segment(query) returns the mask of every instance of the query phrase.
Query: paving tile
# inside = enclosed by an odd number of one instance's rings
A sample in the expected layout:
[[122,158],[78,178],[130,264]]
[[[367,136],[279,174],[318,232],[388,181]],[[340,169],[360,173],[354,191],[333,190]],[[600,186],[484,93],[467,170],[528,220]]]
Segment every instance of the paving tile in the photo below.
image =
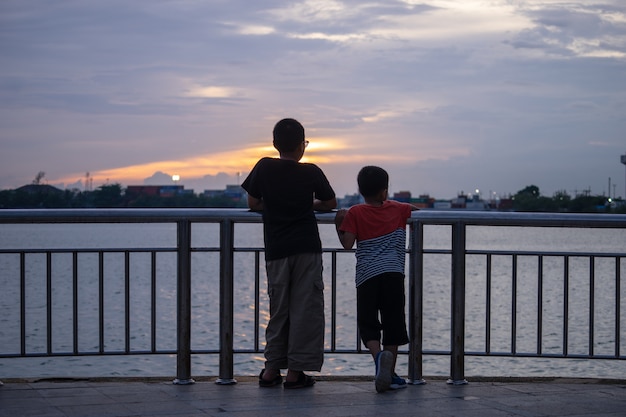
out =
[[6,389],[3,387],[0,391],[0,403],[5,400],[16,399],[25,401],[31,400],[44,399],[39,391],[32,389]]
[[47,387],[43,388],[39,387],[34,387],[41,396],[45,398],[52,397],[75,397],[85,395],[91,395],[94,388],[78,386],[80,387],[74,387],[65,385],[61,387]]
[[43,407],[33,406],[27,406],[29,407],[11,408],[0,408],[0,417],[66,417],[66,414],[59,410],[55,408],[48,406]]
[[102,406],[119,403],[119,402],[109,397],[101,395],[96,392],[91,392],[91,393],[82,395],[68,396],[52,397],[45,399],[49,404],[56,407],[67,406],[76,406],[87,405]]
[[63,412],[63,417],[139,417],[143,415],[131,410],[130,410],[123,405],[117,404],[108,404],[106,405],[84,405],[66,406],[58,407],[59,410]]

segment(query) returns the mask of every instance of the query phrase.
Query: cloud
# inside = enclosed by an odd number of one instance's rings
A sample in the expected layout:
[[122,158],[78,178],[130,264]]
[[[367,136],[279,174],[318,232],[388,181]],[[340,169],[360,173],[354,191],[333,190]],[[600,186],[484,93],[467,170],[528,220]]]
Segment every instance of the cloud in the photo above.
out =
[[206,98],[225,98],[232,97],[238,95],[237,89],[225,86],[194,86],[189,90],[183,95],[187,97]]
[[[212,175],[210,174],[199,177],[183,177],[179,176],[175,181],[174,178],[175,174],[171,174],[166,172],[158,171],[146,178],[140,184],[149,185],[178,185],[182,186],[187,190],[192,190],[196,193],[201,193],[206,190],[215,189],[223,189],[228,185],[240,184],[243,179],[240,173],[229,174],[222,172]],[[140,182],[129,184],[130,185],[139,185]]]
[[544,7],[530,7],[523,12],[534,22],[534,27],[525,29],[519,33],[516,40],[511,41],[511,45],[517,48],[526,48],[543,49],[550,54],[568,56],[601,57],[624,58],[626,43],[623,32],[626,28],[626,9],[607,5],[600,6],[581,4],[557,4]]
[[312,145],[306,156],[320,164],[340,193],[354,191],[355,174],[363,163],[386,165],[398,187],[448,196],[472,187],[514,192],[533,181],[542,188],[591,187],[601,193],[608,177],[624,177],[617,156],[624,151],[626,88],[622,79],[626,66],[626,7],[618,0],[594,3],[579,1],[446,1],[277,0],[213,2],[148,0],[94,2],[36,1],[27,3],[14,1],[0,3],[0,52],[4,58],[0,71],[0,189],[26,184],[42,169],[51,180],[75,185],[88,171],[94,174],[94,187],[108,179],[137,184],[157,172],[191,181],[223,173],[234,182],[238,171],[245,175],[261,155],[276,155],[270,144],[273,124],[282,117],[295,117],[303,122]]

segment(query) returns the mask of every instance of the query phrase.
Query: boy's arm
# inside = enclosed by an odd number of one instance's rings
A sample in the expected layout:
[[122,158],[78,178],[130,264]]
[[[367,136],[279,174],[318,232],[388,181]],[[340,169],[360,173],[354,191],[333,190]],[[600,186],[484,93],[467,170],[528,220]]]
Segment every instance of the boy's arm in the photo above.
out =
[[356,237],[353,233],[340,230],[340,227],[347,212],[344,208],[337,211],[335,218],[335,224],[338,237],[344,249],[351,249],[356,241]]
[[332,210],[337,207],[337,201],[335,197],[331,198],[333,199],[328,200],[324,200],[314,199],[313,204],[313,209],[316,211],[328,211]]
[[263,211],[264,206],[263,201],[262,199],[256,198],[248,194],[248,207],[253,211]]
[[339,239],[344,249],[350,249],[353,247],[356,240],[356,236],[353,234],[349,232],[342,231],[338,229],[337,231]]

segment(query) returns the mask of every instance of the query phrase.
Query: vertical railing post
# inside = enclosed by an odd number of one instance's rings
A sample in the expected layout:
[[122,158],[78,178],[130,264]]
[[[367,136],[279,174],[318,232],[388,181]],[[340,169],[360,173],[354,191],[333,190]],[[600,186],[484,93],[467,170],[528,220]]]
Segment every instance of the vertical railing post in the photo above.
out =
[[410,340],[409,349],[408,378],[410,383],[416,385],[426,384],[423,378],[423,359],[422,354],[423,326],[423,224],[418,221],[412,221],[409,226],[409,275],[408,279],[409,283],[409,334]]
[[238,382],[234,378],[234,352],[233,345],[234,313],[234,285],[233,280],[234,224],[232,220],[227,218],[221,221],[220,227],[220,324],[219,377],[215,384],[226,385],[236,384]]
[[466,224],[461,221],[452,224],[452,276],[451,313],[452,317],[451,330],[451,369],[450,378],[447,383],[457,385],[468,384],[464,377],[464,358],[465,318],[465,264],[466,242]]
[[173,383],[182,385],[191,384],[195,382],[191,377],[191,222],[184,219],[177,221],[177,376]]

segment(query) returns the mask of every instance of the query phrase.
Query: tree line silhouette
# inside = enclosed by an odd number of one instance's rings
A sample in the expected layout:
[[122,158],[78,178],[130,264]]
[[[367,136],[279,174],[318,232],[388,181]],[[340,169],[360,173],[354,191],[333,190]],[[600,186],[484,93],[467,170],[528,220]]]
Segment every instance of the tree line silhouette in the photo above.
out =
[[[119,183],[103,185],[91,191],[63,190],[33,181],[33,183],[14,190],[0,190],[0,209],[18,208],[22,209],[45,208],[190,208],[196,207],[229,208],[247,208],[245,199],[224,195],[210,196],[202,194],[186,193],[163,196],[127,193]],[[514,211],[531,212],[626,213],[626,207],[624,200],[612,201],[604,196],[595,196],[584,194],[572,197],[564,191],[555,193],[552,197],[542,196],[538,187],[534,185],[529,185],[512,196],[510,209]]]
[[33,184],[13,190],[6,190],[0,191],[0,208],[20,208],[24,209],[41,208],[153,208],[198,207],[230,208],[237,207],[247,207],[247,202],[227,196],[207,196],[203,194],[186,193],[163,196],[126,193],[124,188],[120,184],[116,183],[101,186],[92,191],[66,190],[60,190],[49,185]]
[[602,212],[611,213],[626,213],[626,207],[623,200],[618,200],[614,201],[604,196],[593,196],[586,193],[571,197],[567,192],[563,191],[556,192],[552,197],[542,196],[538,187],[534,185],[530,185],[519,191],[512,198],[512,206],[514,211],[533,212],[561,212],[594,213]]

